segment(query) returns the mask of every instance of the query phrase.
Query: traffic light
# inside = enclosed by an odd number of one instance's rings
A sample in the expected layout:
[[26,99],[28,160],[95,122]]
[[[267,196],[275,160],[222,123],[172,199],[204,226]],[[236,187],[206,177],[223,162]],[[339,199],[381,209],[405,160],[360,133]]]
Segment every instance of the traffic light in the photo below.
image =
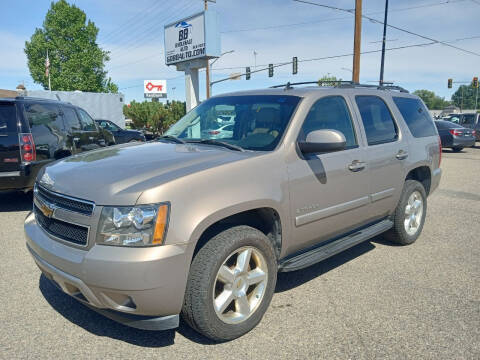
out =
[[269,64],[268,67],[268,75],[269,77],[273,77],[273,64]]
[[292,64],[292,72],[293,74],[297,74],[298,72],[298,59],[297,57],[293,57]]
[[478,77],[474,77],[473,80],[473,86],[474,88],[478,88],[479,84],[478,83]]
[[454,80],[450,78],[449,80],[448,78],[448,88],[452,88],[453,81]]
[[250,67],[246,67],[246,73],[245,77],[246,75],[246,80],[250,80],[251,76],[251,71]]

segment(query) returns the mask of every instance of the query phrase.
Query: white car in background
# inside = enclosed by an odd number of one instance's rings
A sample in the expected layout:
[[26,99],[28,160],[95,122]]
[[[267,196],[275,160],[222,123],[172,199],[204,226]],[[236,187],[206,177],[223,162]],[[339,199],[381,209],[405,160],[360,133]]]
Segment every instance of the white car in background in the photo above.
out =
[[217,139],[232,138],[233,136],[234,127],[234,123],[229,123],[227,124],[221,125],[219,128],[215,129],[211,129],[207,131],[206,131],[205,135],[206,135],[211,139]]

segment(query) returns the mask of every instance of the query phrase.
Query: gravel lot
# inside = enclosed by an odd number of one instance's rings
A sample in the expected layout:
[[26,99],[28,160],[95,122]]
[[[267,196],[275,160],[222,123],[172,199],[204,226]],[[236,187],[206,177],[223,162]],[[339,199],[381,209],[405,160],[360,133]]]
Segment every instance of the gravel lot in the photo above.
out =
[[444,173],[440,187],[429,199],[428,215],[422,235],[414,245],[407,247],[392,246],[380,237],[357,246],[342,254],[304,270],[280,275],[275,296],[267,313],[258,327],[242,338],[223,344],[213,344],[183,324],[177,331],[151,332],[128,328],[100,316],[54,288],[41,275],[25,248],[23,236],[23,221],[31,206],[31,196],[14,193],[0,193],[0,296],[3,306],[0,316],[0,358],[146,358],[199,358],[272,359],[285,358],[366,359],[379,358],[480,359],[480,146],[458,153],[444,152],[442,166]]

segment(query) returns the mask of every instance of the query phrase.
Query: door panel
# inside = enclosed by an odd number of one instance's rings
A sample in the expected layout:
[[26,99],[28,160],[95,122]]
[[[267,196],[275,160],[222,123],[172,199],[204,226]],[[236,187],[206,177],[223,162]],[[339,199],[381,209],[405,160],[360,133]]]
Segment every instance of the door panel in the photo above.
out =
[[392,113],[384,99],[377,96],[365,96],[361,95],[352,99],[356,106],[356,110],[361,120],[368,146],[366,150],[366,156],[369,166],[370,177],[369,188],[369,192],[372,203],[371,209],[375,218],[386,216],[395,208],[403,188],[405,176],[405,162],[409,155],[408,152],[409,149],[407,140],[402,135],[400,129],[393,117]]
[[82,134],[81,126],[79,120],[75,111],[73,108],[63,106],[63,117],[65,126],[67,133],[67,146],[70,150],[72,154],[80,153],[80,141]]
[[82,132],[79,143],[81,151],[87,151],[96,149],[101,147],[100,143],[103,139],[99,132],[98,128],[96,126],[94,121],[85,111],[81,109],[76,109],[80,119],[82,128]]
[[342,151],[323,154],[315,154],[305,155],[298,153],[294,161],[287,165],[289,180],[291,212],[294,223],[292,234],[293,238],[287,253],[291,253],[306,247],[312,246],[365,224],[371,217],[369,210],[369,174],[365,151],[358,143],[358,129],[353,123],[351,113],[344,98],[340,96],[329,96],[318,99],[308,113],[299,135],[299,140],[304,140],[310,131],[321,129],[334,129],[342,132],[346,137],[348,149]]

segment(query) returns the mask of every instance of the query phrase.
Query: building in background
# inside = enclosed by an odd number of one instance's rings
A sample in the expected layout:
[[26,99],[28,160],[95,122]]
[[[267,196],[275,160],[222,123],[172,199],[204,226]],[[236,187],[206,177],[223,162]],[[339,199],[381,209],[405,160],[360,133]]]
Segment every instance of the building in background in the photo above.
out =
[[102,119],[109,120],[121,127],[125,129],[125,116],[123,115],[124,95],[120,93],[116,94],[110,93],[99,93],[75,91],[57,91],[35,90],[26,90],[17,88],[17,91],[5,90],[0,89],[0,97],[6,97],[25,96],[42,98],[65,101],[82,108],[88,112],[94,119]]

